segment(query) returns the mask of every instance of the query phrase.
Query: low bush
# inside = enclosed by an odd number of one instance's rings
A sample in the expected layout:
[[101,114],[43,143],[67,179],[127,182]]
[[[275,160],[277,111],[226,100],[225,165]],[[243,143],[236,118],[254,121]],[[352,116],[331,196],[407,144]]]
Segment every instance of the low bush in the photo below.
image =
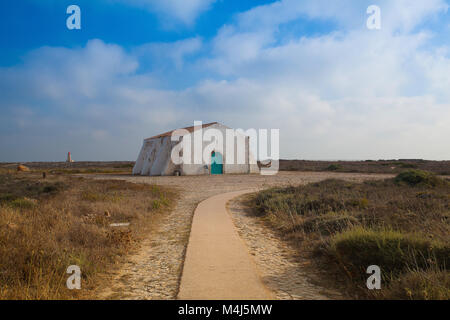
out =
[[337,214],[332,212],[327,214],[316,217],[312,217],[306,220],[303,224],[303,228],[305,232],[319,232],[323,235],[329,235],[337,233],[342,231],[351,227],[359,224],[359,221],[355,217],[344,214]]
[[403,183],[412,186],[422,185],[429,186],[433,186],[441,185],[444,181],[438,177],[434,174],[430,172],[419,170],[409,170],[401,173],[395,178],[395,182],[399,184]]
[[433,241],[427,239],[390,230],[372,230],[360,227],[357,227],[351,230],[346,231],[333,237],[331,241],[330,249],[335,258],[347,268],[357,272],[364,272],[369,265],[379,265],[385,275],[397,275],[409,269],[425,269],[434,263],[441,268],[446,268],[450,262],[450,246],[437,241]]
[[338,164],[333,164],[329,165],[326,169],[328,171],[336,171],[343,168],[342,167],[342,166]]
[[330,196],[323,196],[317,199],[312,198],[307,195],[299,193],[294,189],[283,189],[275,188],[264,191],[257,195],[256,200],[256,206],[259,212],[263,214],[281,212],[290,212],[299,215],[318,215],[325,214],[329,212],[337,212],[345,209],[345,205],[342,201]]
[[53,193],[57,193],[63,191],[64,187],[65,186],[61,183],[57,183],[48,183],[43,185],[42,188],[42,193],[48,193],[46,194]]
[[37,201],[33,199],[23,198],[18,198],[9,202],[9,204],[11,207],[21,209],[32,209],[36,206],[37,202]]
[[10,193],[6,193],[4,194],[0,194],[0,204],[3,203],[11,202],[12,201],[18,198],[19,197],[15,195]]

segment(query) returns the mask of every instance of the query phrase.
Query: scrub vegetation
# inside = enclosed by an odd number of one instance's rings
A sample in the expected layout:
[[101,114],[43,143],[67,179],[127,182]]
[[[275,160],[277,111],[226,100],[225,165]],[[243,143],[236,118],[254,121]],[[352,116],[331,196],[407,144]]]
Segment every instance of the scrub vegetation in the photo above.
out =
[[[75,162],[71,163],[63,162],[39,162],[21,163],[27,168],[34,173],[43,172],[56,175],[71,174],[131,174],[134,162],[128,161],[102,162],[93,162],[84,161],[80,162]],[[17,171],[18,163],[0,163],[0,172],[8,172],[13,173]]]
[[[172,190],[154,185],[137,184],[116,180],[89,180],[68,175],[58,175],[48,174],[44,180],[41,172],[14,173],[0,172],[0,299],[69,299],[90,298],[101,278],[112,270],[121,257],[136,249],[144,235],[158,224],[159,218],[171,210],[176,194]],[[69,276],[66,272],[69,265],[77,265],[81,268],[82,278],[82,290],[68,290],[65,282]],[[129,226],[113,227],[114,223],[118,224],[129,223]]]
[[[339,180],[328,180],[303,186],[295,186],[284,188],[273,188],[255,194],[250,201],[255,210],[255,214],[280,233],[283,238],[314,262],[314,266],[325,271],[325,285],[332,285],[340,289],[353,298],[384,299],[450,299],[450,181],[439,177],[431,173],[413,169],[400,173],[396,178],[377,181],[368,181],[361,183],[356,183]],[[382,290],[368,290],[366,286],[366,268],[371,265],[379,265],[382,272]]]
[[296,160],[280,160],[280,171],[329,171],[338,172],[361,173],[379,173],[398,174],[408,169],[417,169],[432,172],[438,175],[450,175],[450,161],[432,161],[416,159],[418,160],[409,160],[382,160],[374,161],[370,160],[364,161],[318,161]]

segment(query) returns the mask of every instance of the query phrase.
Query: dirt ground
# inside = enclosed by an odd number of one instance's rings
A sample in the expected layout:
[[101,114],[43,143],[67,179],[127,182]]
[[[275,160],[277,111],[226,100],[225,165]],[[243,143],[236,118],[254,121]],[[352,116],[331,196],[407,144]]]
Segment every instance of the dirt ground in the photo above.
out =
[[[304,184],[331,178],[359,181],[374,179],[386,179],[392,175],[380,174],[336,173],[328,172],[281,172],[276,176],[244,175],[159,177],[123,176],[111,176],[89,175],[85,177],[97,179],[117,179],[137,183],[146,183],[174,187],[180,191],[180,198],[174,210],[162,219],[159,228],[149,235],[142,245],[138,253],[127,258],[126,262],[112,275],[112,279],[98,290],[97,298],[102,299],[175,299],[178,292],[185,253],[190,232],[193,213],[198,203],[208,198],[221,193],[258,188],[268,188],[274,186],[284,186]],[[302,281],[298,281],[297,287],[292,290],[297,293],[293,298],[302,297],[301,291]],[[266,241],[264,232],[258,232],[257,236]],[[284,282],[283,277],[272,278],[272,281]],[[264,264],[264,259],[256,259],[257,264]],[[289,295],[279,295],[279,298],[285,298]],[[268,269],[264,265],[260,269]]]

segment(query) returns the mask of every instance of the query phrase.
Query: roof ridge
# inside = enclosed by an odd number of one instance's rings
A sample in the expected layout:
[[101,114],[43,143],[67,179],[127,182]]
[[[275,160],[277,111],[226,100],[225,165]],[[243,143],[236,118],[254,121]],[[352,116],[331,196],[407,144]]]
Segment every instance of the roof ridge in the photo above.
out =
[[[149,140],[163,137],[170,136],[174,131],[179,130],[186,130],[190,132],[194,132],[196,127],[197,126],[188,126],[190,127],[181,128],[172,130],[158,135],[153,136],[149,138],[143,139],[145,140]],[[202,124],[202,129],[216,124],[219,124],[219,122],[210,122],[212,123]]]

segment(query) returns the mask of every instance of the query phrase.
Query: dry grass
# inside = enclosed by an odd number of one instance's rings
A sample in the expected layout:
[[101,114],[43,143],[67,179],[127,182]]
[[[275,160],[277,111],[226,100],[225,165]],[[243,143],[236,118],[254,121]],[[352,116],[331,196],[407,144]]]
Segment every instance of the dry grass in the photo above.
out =
[[450,161],[439,161],[417,160],[390,160],[368,161],[318,161],[296,160],[280,160],[280,170],[285,171],[327,171],[338,172],[381,173],[396,174],[408,169],[418,169],[432,172],[439,175],[450,175]]
[[[35,173],[41,173],[45,172],[50,174],[61,175],[84,174],[131,174],[134,162],[118,161],[116,162],[75,162],[71,163],[63,162],[36,162],[24,163],[29,170]],[[13,173],[17,171],[17,167],[21,165],[18,163],[0,163],[0,173]]]
[[[170,190],[156,186],[134,184],[122,181],[94,181],[66,176],[49,176],[43,181],[41,174],[25,173],[2,173],[0,180],[0,299],[62,299],[89,298],[99,280],[99,276],[110,269],[121,257],[134,248],[150,229],[158,223],[158,219],[170,209],[176,194]],[[79,265],[82,273],[82,290],[70,290],[66,289],[67,267],[74,264]],[[112,228],[109,224],[129,222],[129,227]]]
[[[360,298],[393,299],[448,299],[450,295],[449,277],[450,253],[450,221],[450,183],[435,176],[415,170],[384,181],[369,181],[362,183],[354,183],[337,180],[329,180],[304,186],[270,189],[256,194],[251,201],[256,209],[255,213],[281,234],[290,243],[315,262],[315,266],[325,271],[330,276],[323,283],[338,286],[351,296]],[[372,264],[381,266],[384,288],[376,292],[367,290],[364,283],[368,276],[364,271]],[[337,283],[337,278],[346,279]]]

